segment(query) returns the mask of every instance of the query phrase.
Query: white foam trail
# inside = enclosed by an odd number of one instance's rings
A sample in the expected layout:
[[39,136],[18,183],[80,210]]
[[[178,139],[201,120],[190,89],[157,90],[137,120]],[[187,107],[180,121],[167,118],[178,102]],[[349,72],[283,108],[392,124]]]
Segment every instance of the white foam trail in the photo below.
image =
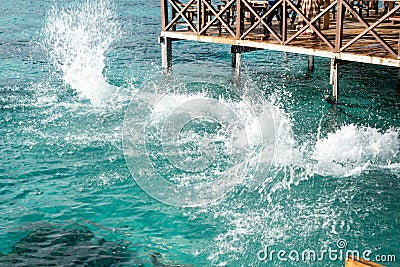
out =
[[[303,180],[312,179],[317,175],[330,176],[334,179],[345,178],[350,175],[358,175],[367,170],[373,169],[390,171],[396,174],[400,168],[400,146],[399,129],[384,130],[365,126],[345,125],[328,134],[323,135],[322,121],[328,117],[323,116],[318,124],[315,135],[310,135],[309,140],[298,140],[293,130],[294,124],[290,113],[285,111],[282,99],[277,95],[271,95],[268,100],[275,126],[275,154],[272,160],[260,162],[271,169],[267,173],[262,173],[264,182],[257,192],[242,191],[242,187],[238,187],[238,191],[232,196],[227,198],[216,205],[199,212],[212,212],[216,221],[225,228],[214,237],[212,246],[207,243],[204,250],[212,264],[218,266],[226,266],[234,264],[244,259],[249,261],[255,265],[261,263],[256,259],[256,254],[261,245],[288,244],[296,239],[292,234],[299,232],[306,236],[325,229],[329,240],[335,238],[340,231],[348,231],[351,224],[342,220],[343,215],[334,208],[330,201],[334,200],[326,199],[322,196],[308,206],[302,200],[302,196],[292,195],[299,200],[293,203],[295,207],[286,207],[285,200],[290,195],[290,188],[297,185]],[[239,116],[245,117],[246,113],[242,112],[238,109]]]
[[327,137],[317,141],[312,157],[318,162],[314,165],[315,173],[326,176],[328,175],[338,177],[357,175],[369,168],[383,168],[389,165],[399,163],[395,161],[398,160],[400,145],[399,134],[396,130],[392,129],[382,132],[379,129],[351,124],[343,126],[335,132],[327,134]]
[[[174,123],[180,125],[180,120],[184,121],[196,114],[190,115],[193,110],[199,111],[204,116],[212,119],[221,118],[221,128],[212,139],[214,141],[223,142],[225,147],[225,152],[229,154],[241,153],[244,157],[248,157],[249,150],[252,151],[257,149],[263,141],[263,137],[268,136],[273,136],[273,131],[271,134],[271,128],[257,124],[261,120],[267,120],[269,123],[272,119],[269,113],[265,112],[258,114],[261,118],[252,113],[245,101],[231,101],[222,97],[217,100],[213,101],[204,94],[168,94],[157,100],[157,104],[152,107],[152,112],[149,117],[152,124],[157,125],[164,125],[166,119],[173,114]],[[179,176],[180,181],[186,183],[191,179],[198,181],[209,181],[213,177],[204,177],[201,179],[193,173],[183,179]],[[150,93],[141,92],[135,97],[146,102],[149,101],[155,101],[155,95]],[[226,171],[226,175],[236,176],[237,169],[246,168],[246,162],[241,162],[239,166]],[[205,144],[202,148],[208,151],[212,149]],[[258,155],[255,155],[250,159],[258,161]],[[168,153],[175,154],[178,150],[172,150]],[[205,103],[209,104],[205,107],[195,105],[200,105]],[[220,174],[217,169],[214,174],[218,176]],[[190,103],[189,106],[184,107],[184,103]],[[179,141],[184,142],[185,138]],[[188,140],[192,141],[188,136]],[[170,145],[178,145],[174,143]],[[175,134],[166,132],[168,134]]]
[[[289,180],[295,184],[303,179],[307,179],[317,174],[318,175],[338,177],[346,177],[359,174],[368,169],[374,168],[375,169],[384,168],[394,169],[398,166],[400,159],[400,131],[397,129],[384,130],[367,126],[345,125],[321,138],[321,122],[319,123],[317,131],[317,140],[308,140],[303,145],[297,142],[293,132],[293,125],[289,114],[284,111],[278,96],[271,96],[269,100],[271,104],[273,118],[275,122],[276,136],[276,146],[273,164],[278,171],[282,171],[289,172]],[[297,170],[294,178],[290,172]]]
[[[398,169],[400,158],[400,144],[399,131],[395,129],[384,131],[380,129],[365,126],[345,125],[321,139],[321,121],[318,126],[317,140],[309,140],[301,144],[297,141],[293,131],[293,124],[290,117],[281,105],[279,97],[271,96],[269,100],[272,118],[275,125],[275,146],[274,157],[268,156],[269,147],[254,157],[256,163],[271,169],[266,173],[261,172],[264,183],[258,191],[267,194],[267,198],[272,201],[271,197],[276,191],[288,189],[302,181],[309,179],[316,175],[339,177],[346,177],[354,175],[359,175],[364,171],[370,169]],[[220,103],[230,107],[237,115],[240,120],[235,121],[235,125],[245,125],[242,131],[250,134],[244,135],[251,146],[257,145],[261,140],[256,131],[252,132],[256,119],[248,110],[245,103],[239,102],[235,103],[219,98]],[[197,94],[190,95],[182,94],[172,94],[165,97],[163,105],[157,105],[151,115],[151,120],[155,123],[159,123],[177,107],[186,102],[205,97],[205,95]],[[240,132],[236,141],[228,140],[222,140],[234,147],[241,147],[242,141]],[[140,98],[146,95],[150,98],[150,94],[140,93]],[[250,179],[257,179],[261,177],[250,177]],[[261,162],[256,159],[261,157]],[[221,134],[220,138],[225,137]]]
[[[341,221],[342,215],[335,213],[335,209],[324,199],[315,202],[315,206],[309,207],[304,207],[302,202],[298,203],[298,213],[293,214],[291,209],[286,210],[278,203],[287,196],[286,191],[306,179],[311,179],[315,175],[320,175],[336,177],[345,177],[351,175],[357,175],[370,168],[387,169],[394,172],[400,168],[399,150],[400,146],[399,130],[393,129],[385,131],[367,126],[345,125],[323,137],[322,121],[326,116],[322,117],[318,125],[316,136],[304,143],[299,143],[293,131],[293,124],[290,114],[284,110],[282,103],[278,96],[271,96],[268,100],[275,125],[276,146],[274,158],[260,163],[272,168],[267,174],[261,178],[265,179],[263,186],[255,194],[245,193],[246,201],[239,192],[231,199],[226,199],[215,205],[198,212],[213,212],[215,217],[226,229],[214,237],[213,246],[207,246],[202,250],[209,255],[208,260],[214,264],[222,266],[228,265],[232,261],[236,261],[250,249],[265,241],[268,244],[275,244],[291,238],[292,231],[300,231],[310,234],[321,228],[322,221],[324,228],[333,233],[337,233],[339,228],[350,227]],[[152,111],[149,121],[162,125],[167,116],[176,108],[186,102],[207,97],[200,94],[171,94],[166,96],[162,105],[156,105]],[[244,126],[248,132],[252,131],[255,117],[247,110],[245,103],[219,99],[220,104],[229,106],[237,115],[239,119],[231,123]],[[241,142],[234,142],[225,135],[220,135],[221,140],[229,145],[240,147]],[[257,144],[260,136],[251,134],[247,136],[249,144]],[[155,98],[151,93],[140,92],[137,96],[145,100]],[[193,176],[187,178],[176,182],[188,182]],[[206,176],[200,183],[211,178]],[[251,197],[257,198],[252,202]]]
[[[398,129],[390,129],[385,131],[367,126],[345,125],[321,139],[311,140],[306,145],[299,145],[292,130],[293,126],[290,117],[275,99],[270,99],[272,104],[272,113],[275,121],[276,137],[276,147],[275,156],[272,164],[274,165],[259,192],[259,206],[252,202],[248,203],[244,200],[223,202],[212,210],[217,218],[225,224],[226,231],[219,234],[214,239],[214,245],[210,247],[208,259],[215,264],[222,262],[237,261],[249,251],[248,247],[259,249],[259,244],[276,244],[287,239],[293,239],[292,233],[300,231],[305,235],[310,234],[321,229],[321,222],[325,223],[322,227],[329,232],[338,234],[338,228],[346,229],[350,226],[341,220],[342,215],[336,212],[325,199],[315,201],[314,206],[306,207],[299,201],[296,214],[289,208],[283,208],[280,203],[289,194],[281,191],[288,191],[291,186],[298,184],[302,180],[309,179],[317,175],[331,176],[336,178],[360,174],[364,171],[374,168],[379,170],[386,169],[395,173],[400,169],[400,141]],[[242,208],[238,203],[242,201],[246,208]],[[250,208],[252,204],[257,208]],[[268,203],[263,202],[266,198]]]
[[[222,105],[227,107],[234,112],[230,115],[236,114],[238,117],[229,117],[229,114],[224,114],[226,119],[233,123],[236,118],[235,122],[237,129],[233,127],[232,131],[237,130],[236,134],[238,137],[232,145],[238,148],[246,146],[248,144],[251,146],[255,146],[259,144],[263,141],[260,132],[261,130],[265,136],[272,136],[271,129],[263,125],[258,125],[258,120],[273,120],[266,111],[262,113],[256,118],[244,101],[234,102],[221,98],[217,101]],[[196,94],[188,95],[176,94],[174,95],[168,95],[163,97],[163,105],[157,105],[155,106],[151,115],[152,121],[158,123],[163,120],[172,112],[182,104],[200,99],[207,99],[207,95]],[[219,106],[214,106],[210,113],[221,113],[225,111],[224,109],[219,109]],[[203,109],[199,105],[198,110]],[[238,126],[244,126],[240,128],[240,130]],[[197,107],[190,107],[195,109]]]
[[86,2],[68,7],[69,8],[54,6],[49,9],[46,24],[44,29],[46,48],[49,52],[51,61],[58,69],[62,71],[64,82],[68,84],[82,96],[90,100],[93,105],[98,105],[108,100],[117,89],[117,88],[107,83],[102,73],[105,66],[105,53],[112,43],[120,34],[119,24],[115,19],[115,15],[113,10],[110,6],[110,1],[106,0],[87,0]]

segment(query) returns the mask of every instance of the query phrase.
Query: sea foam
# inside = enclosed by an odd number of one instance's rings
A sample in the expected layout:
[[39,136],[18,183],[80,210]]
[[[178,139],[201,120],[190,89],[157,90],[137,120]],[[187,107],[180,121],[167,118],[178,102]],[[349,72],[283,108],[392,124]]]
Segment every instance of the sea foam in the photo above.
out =
[[110,6],[109,0],[88,1],[74,5],[76,6],[60,7],[55,5],[49,9],[44,30],[45,42],[45,48],[49,53],[51,61],[56,68],[61,71],[64,82],[69,85],[78,92],[80,96],[90,100],[93,105],[99,105],[110,99],[117,90],[117,87],[109,84],[103,75],[103,71],[105,66],[105,54],[113,42],[120,34],[119,22],[115,18],[115,12]]

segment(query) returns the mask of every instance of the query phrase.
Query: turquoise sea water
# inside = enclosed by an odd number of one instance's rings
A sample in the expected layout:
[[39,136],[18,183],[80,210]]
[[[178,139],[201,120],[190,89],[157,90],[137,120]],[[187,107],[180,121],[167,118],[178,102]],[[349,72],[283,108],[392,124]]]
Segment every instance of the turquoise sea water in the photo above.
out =
[[[171,116],[169,109],[186,103],[193,108],[198,99],[214,99],[213,105],[224,105],[234,111],[236,120],[227,121],[234,130],[246,129],[248,143],[259,145],[258,139],[250,134],[252,117],[245,103],[228,92],[234,85],[235,78],[230,67],[230,47],[189,42],[174,42],[174,78],[182,81],[160,101],[153,100],[167,91],[161,71],[160,49],[157,39],[160,29],[159,2],[142,0],[32,1],[1,2],[0,33],[0,241],[0,266],[262,266],[343,266],[344,255],[348,250],[366,251],[370,260],[387,259],[386,266],[400,266],[400,92],[396,87],[397,69],[354,63],[342,66],[340,74],[341,104],[335,108],[323,101],[323,95],[329,93],[329,59],[316,58],[316,71],[307,75],[307,56],[264,51],[244,54],[244,77],[260,90],[273,118],[274,153],[260,153],[262,160],[256,161],[251,157],[242,177],[229,192],[212,204],[196,207],[172,206],[157,200],[145,192],[135,181],[146,176],[145,166],[129,159],[149,159],[156,172],[172,181],[184,177],[180,182],[198,186],[210,180],[219,191],[220,176],[248,159],[248,151],[238,149],[230,131],[222,131],[224,124],[216,122],[214,116],[199,117],[179,129],[184,135],[177,137],[159,128],[183,118]],[[145,151],[126,146],[126,118],[147,122]],[[196,176],[199,158],[212,149],[205,177]],[[316,251],[321,260],[302,261],[301,253],[310,250]],[[247,185],[253,180],[258,181],[256,188]],[[204,144],[199,141],[207,138],[215,141]],[[153,187],[163,193],[156,180]]]

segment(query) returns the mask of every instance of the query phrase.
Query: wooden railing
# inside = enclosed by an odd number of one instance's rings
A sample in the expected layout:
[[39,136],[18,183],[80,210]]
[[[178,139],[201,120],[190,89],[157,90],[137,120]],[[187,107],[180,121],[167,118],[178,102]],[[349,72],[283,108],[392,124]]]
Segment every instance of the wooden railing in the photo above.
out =
[[[387,12],[374,20],[366,19],[353,5],[354,1],[346,0],[325,0],[324,5],[319,14],[312,18],[307,17],[300,9],[293,0],[279,0],[272,8],[255,8],[254,1],[259,3],[262,1],[240,0],[187,0],[183,3],[177,0],[161,0],[162,22],[162,31],[184,31],[199,35],[207,35],[209,30],[217,28],[219,32],[236,40],[242,40],[248,38],[259,26],[269,32],[272,38],[282,45],[292,44],[304,31],[310,29],[316,33],[328,51],[337,52],[347,52],[350,47],[364,38],[368,35],[373,35],[375,43],[381,45],[391,57],[400,58],[399,28],[392,33],[390,39],[375,30],[400,10],[399,0],[388,0],[391,4]],[[344,17],[352,15],[352,19],[362,25],[363,31],[353,36],[344,38],[343,32],[346,27]],[[280,32],[267,23],[268,16],[280,9],[282,10],[282,31]],[[289,30],[288,19],[288,10],[304,20],[304,26],[297,30]],[[327,36],[326,31],[319,26],[319,20],[325,19],[324,27],[327,27],[326,20],[331,18],[330,14],[334,14],[330,24],[335,26],[334,36]],[[370,6],[368,2],[378,2],[375,0],[362,1]],[[251,23],[244,22],[251,17]]]

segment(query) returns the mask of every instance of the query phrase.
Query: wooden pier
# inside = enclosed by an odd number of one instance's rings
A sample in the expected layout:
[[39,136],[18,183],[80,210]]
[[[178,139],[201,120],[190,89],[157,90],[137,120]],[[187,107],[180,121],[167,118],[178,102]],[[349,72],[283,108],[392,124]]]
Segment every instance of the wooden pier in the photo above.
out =
[[[162,48],[162,66],[165,71],[170,70],[172,63],[172,41],[183,40],[231,45],[233,67],[240,71],[242,53],[259,49],[264,49],[309,55],[309,70],[314,69],[314,56],[331,58],[331,71],[330,80],[333,90],[333,98],[329,100],[333,103],[338,102],[339,90],[338,72],[341,64],[348,61],[400,67],[400,22],[399,12],[400,6],[400,0],[390,0],[381,2],[377,0],[324,0],[316,1],[320,8],[320,12],[312,17],[305,14],[301,11],[300,0],[277,0],[273,6],[268,6],[268,1],[256,0],[186,0],[182,3],[178,0],[161,0],[162,28],[159,40]],[[271,21],[272,16],[280,13],[281,23],[275,18]],[[311,38],[310,33],[304,34],[309,31],[315,32],[316,38]],[[302,25],[298,24],[299,18],[303,21]]]

